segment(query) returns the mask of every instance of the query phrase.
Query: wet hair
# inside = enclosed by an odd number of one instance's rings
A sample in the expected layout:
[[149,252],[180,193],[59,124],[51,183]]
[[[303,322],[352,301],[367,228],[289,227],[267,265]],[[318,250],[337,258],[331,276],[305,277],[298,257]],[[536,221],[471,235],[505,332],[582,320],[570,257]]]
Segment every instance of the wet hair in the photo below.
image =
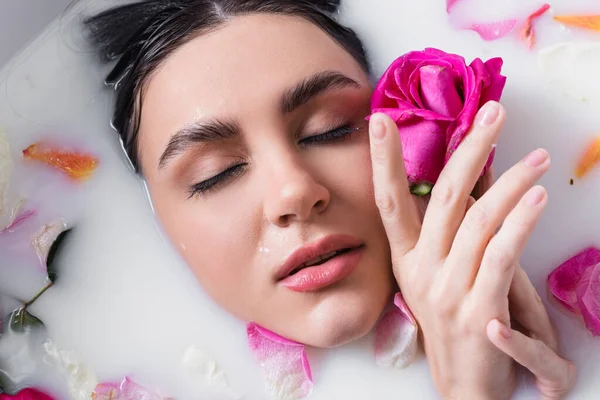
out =
[[112,126],[119,133],[122,144],[135,170],[139,171],[138,140],[144,86],[153,72],[178,48],[198,36],[216,29],[233,17],[250,14],[273,14],[300,17],[318,26],[350,54],[368,74],[369,68],[366,53],[360,40],[354,31],[338,23],[334,18],[341,0],[145,0],[112,8],[84,20],[90,42],[104,62],[117,61],[106,80],[106,84],[114,87],[116,94]]

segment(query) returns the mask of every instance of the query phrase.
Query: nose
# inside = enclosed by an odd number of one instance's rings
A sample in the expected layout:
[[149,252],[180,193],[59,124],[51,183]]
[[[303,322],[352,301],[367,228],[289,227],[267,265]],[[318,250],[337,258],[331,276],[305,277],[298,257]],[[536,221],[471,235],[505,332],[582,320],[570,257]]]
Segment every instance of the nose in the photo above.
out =
[[271,224],[281,227],[285,227],[295,222],[306,222],[325,211],[328,207],[330,202],[330,191],[320,183],[310,171],[302,164],[301,160],[292,160],[288,159],[270,168],[266,196],[264,203],[264,212],[267,219]]

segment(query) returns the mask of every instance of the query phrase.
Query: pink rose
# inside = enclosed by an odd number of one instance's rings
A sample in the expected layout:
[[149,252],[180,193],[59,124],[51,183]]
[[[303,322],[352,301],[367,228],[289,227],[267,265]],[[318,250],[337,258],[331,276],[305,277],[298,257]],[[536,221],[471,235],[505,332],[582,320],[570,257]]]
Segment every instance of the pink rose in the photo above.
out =
[[[381,112],[387,114],[395,121],[399,128],[408,178],[411,184],[426,183],[435,184],[444,166],[463,139],[472,124],[479,109],[490,100],[499,101],[507,78],[500,74],[503,63],[502,58],[494,58],[484,63],[481,59],[477,58],[468,67],[463,57],[446,53],[437,49],[429,48],[422,51],[411,52],[395,60],[382,77],[376,87],[371,100],[372,113]],[[493,150],[483,173],[491,166],[494,156]]]

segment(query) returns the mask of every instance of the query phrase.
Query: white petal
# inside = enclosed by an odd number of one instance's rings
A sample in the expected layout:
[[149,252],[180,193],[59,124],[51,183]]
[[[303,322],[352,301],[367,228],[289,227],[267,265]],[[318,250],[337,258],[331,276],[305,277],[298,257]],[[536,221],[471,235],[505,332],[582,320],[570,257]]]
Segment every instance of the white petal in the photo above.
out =
[[600,43],[596,42],[563,42],[540,50],[538,57],[539,66],[547,80],[566,94],[582,101],[591,100],[600,100],[600,75],[598,72],[600,69]]
[[66,230],[67,226],[64,220],[60,219],[60,220],[44,225],[35,235],[32,241],[32,244],[41,263],[41,264],[45,266],[49,251],[52,245],[60,234]]
[[75,352],[58,349],[52,342],[48,340],[44,344],[46,354],[45,361],[51,360],[53,365],[61,369],[67,378],[69,393],[72,400],[90,400],[95,388],[98,383],[94,373],[80,362]]

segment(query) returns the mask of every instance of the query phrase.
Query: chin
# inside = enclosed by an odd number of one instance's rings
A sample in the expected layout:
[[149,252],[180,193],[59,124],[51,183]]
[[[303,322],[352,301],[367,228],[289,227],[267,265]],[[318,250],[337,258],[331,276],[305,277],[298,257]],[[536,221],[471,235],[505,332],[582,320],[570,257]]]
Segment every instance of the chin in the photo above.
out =
[[302,343],[321,348],[331,348],[343,345],[363,337],[372,330],[382,313],[390,297],[382,293],[378,296],[369,295],[366,302],[364,296],[351,296],[354,298],[347,298],[350,296],[334,296],[322,302],[313,312],[310,317],[310,333]]

